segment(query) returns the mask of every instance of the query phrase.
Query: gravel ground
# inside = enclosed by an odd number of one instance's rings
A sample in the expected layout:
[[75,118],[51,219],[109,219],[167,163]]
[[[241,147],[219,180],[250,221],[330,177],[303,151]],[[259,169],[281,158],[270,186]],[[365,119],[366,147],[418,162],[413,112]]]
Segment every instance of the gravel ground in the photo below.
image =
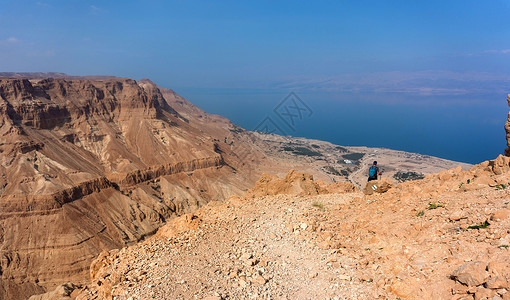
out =
[[[372,283],[358,281],[351,268],[354,262],[336,250],[319,249],[313,241],[316,237],[315,228],[304,221],[308,214],[325,210],[318,204],[313,202],[310,198],[279,195],[247,200],[233,199],[226,203],[206,206],[195,215],[201,222],[196,230],[187,230],[168,238],[160,235],[136,246],[121,250],[108,268],[121,276],[110,274],[106,277],[120,277],[112,288],[113,299],[202,299],[208,297],[223,299],[371,299]],[[328,203],[343,202],[342,195],[320,197]],[[98,295],[97,291],[91,290],[89,295]]]

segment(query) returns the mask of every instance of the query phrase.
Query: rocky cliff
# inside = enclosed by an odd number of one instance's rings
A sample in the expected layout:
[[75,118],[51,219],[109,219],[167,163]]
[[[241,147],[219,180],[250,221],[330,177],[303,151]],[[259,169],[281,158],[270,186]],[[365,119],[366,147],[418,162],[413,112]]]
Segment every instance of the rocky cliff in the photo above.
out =
[[[343,164],[342,155],[355,154],[390,164],[396,169],[400,166],[426,174],[459,165],[454,162],[391,150],[341,147],[324,142],[268,135],[246,131],[222,117],[208,114],[169,89],[160,88],[150,81],[100,76],[80,78],[58,73],[30,74],[9,73],[0,78],[0,299],[21,299],[50,290],[68,280],[78,284],[88,282],[90,262],[103,251],[130,245],[150,235],[171,219],[196,210],[212,200],[222,201],[232,195],[243,195],[263,172],[284,175],[291,169],[297,169],[282,180],[271,178],[258,184],[261,190],[251,190],[254,194],[266,191],[275,192],[301,190],[306,194],[336,191],[355,191],[351,183],[323,184],[347,179],[348,173],[355,170],[356,166]],[[317,185],[299,171],[306,171],[322,181]],[[286,151],[290,147],[307,151]],[[364,180],[361,168],[355,171]],[[364,159],[357,162],[362,168]]]
[[139,240],[157,229],[168,219],[193,210],[212,199],[222,199],[233,193],[239,193],[250,179],[233,173],[235,163],[222,148],[228,148],[217,141],[234,125],[220,117],[208,116],[216,121],[207,127],[207,131],[193,119],[194,114],[181,115],[169,105],[159,88],[150,81],[137,82],[130,79],[108,78],[104,80],[87,80],[0,78],[0,245],[0,299],[20,299],[32,294],[41,292],[65,280],[73,279],[79,282],[87,279],[89,262],[102,250],[121,247]]
[[[507,147],[505,150],[505,154],[506,156],[510,156],[510,112],[509,112],[507,121],[506,121],[505,125],[506,137],[507,143]],[[507,102],[510,108],[510,93],[507,97]]]

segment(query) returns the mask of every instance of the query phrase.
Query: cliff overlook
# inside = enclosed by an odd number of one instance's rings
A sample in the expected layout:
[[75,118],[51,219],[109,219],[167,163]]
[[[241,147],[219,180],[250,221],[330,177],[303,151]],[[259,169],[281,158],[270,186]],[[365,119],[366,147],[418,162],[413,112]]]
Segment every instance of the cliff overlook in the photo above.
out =
[[[89,282],[89,265],[102,251],[129,246],[151,235],[172,219],[194,211],[211,201],[223,201],[233,195],[242,196],[264,172],[283,176],[291,169],[307,172],[326,184],[337,182],[337,190],[358,188],[365,179],[366,164],[374,158],[390,166],[385,173],[390,176],[404,170],[426,175],[460,165],[467,165],[428,156],[384,149],[360,147],[342,147],[325,142],[246,131],[222,117],[206,113],[169,89],[160,88],[149,80],[136,80],[104,76],[79,78],[60,74],[13,74],[0,78],[0,269],[0,299],[18,299],[45,292],[67,281],[82,284]],[[353,186],[342,186],[341,181],[351,181]]]

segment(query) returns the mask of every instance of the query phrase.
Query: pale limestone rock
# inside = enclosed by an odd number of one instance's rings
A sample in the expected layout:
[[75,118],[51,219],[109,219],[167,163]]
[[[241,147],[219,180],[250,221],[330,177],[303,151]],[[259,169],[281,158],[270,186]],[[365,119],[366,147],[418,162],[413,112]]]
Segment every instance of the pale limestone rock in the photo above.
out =
[[[505,127],[507,143],[507,147],[509,147],[505,149],[505,154],[506,156],[510,156],[510,113],[509,111],[507,122],[506,120]],[[509,106],[510,106],[510,93],[507,97],[507,101]]]
[[384,178],[380,180],[374,180],[366,183],[365,188],[364,186],[363,193],[366,195],[371,195],[374,193],[384,193],[391,189],[393,185],[390,181],[385,178]]
[[481,287],[478,287],[475,293],[475,297],[474,295],[475,300],[486,300],[490,299],[494,296],[496,295],[496,291],[489,289]]
[[466,212],[461,210],[457,211],[456,211],[451,214],[450,213],[449,220],[454,221],[456,221],[467,218]]
[[486,287],[491,289],[495,289],[508,288],[508,283],[506,279],[502,277],[499,276],[495,276],[488,279],[486,283]]
[[488,263],[488,270],[491,275],[496,276],[504,276],[508,271],[508,263],[504,262],[500,262],[492,261]]
[[486,282],[489,277],[489,273],[486,270],[487,264],[479,261],[466,263],[461,266],[453,272],[452,276],[458,281],[469,286],[477,286],[482,284]]
[[48,292],[44,294],[30,296],[29,300],[70,300],[74,298],[70,297],[74,290],[78,289],[79,287],[72,283],[65,283],[67,284],[60,285],[56,287],[53,291]]
[[502,209],[495,212],[491,215],[491,219],[495,221],[500,221],[505,219],[509,217],[510,211],[507,209]]

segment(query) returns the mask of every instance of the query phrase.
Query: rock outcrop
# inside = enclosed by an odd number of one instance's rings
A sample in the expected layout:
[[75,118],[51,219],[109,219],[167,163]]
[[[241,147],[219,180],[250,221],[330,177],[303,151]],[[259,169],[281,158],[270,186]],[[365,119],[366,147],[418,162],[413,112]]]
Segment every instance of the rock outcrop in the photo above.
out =
[[[505,154],[506,156],[510,156],[510,112],[509,112],[507,121],[506,121],[505,125],[506,137],[507,143],[507,147],[505,150]],[[507,102],[510,108],[510,93],[507,97]]]
[[464,264],[457,269],[452,273],[452,277],[456,280],[468,286],[477,286],[485,283],[489,278],[489,274],[486,270],[488,264],[478,261],[474,261],[476,262],[471,262]]
[[389,181],[388,179],[384,178],[383,179],[375,180],[367,182],[364,187],[363,192],[365,195],[371,195],[374,193],[384,193],[386,192],[393,187],[394,184]]
[[283,178],[279,178],[277,175],[263,174],[255,184],[255,186],[248,191],[245,196],[249,198],[284,194],[291,195],[311,196],[313,195],[337,193],[349,193],[357,191],[355,187],[351,182],[338,182],[329,184],[325,184],[321,181],[314,180],[313,175],[302,172],[297,172],[294,170],[290,170]]
[[319,182],[319,184],[323,189],[324,190],[331,194],[336,193],[352,193],[358,191],[354,184],[350,182],[336,182],[328,184],[322,184],[322,182]]
[[312,175],[292,170],[282,179],[275,175],[263,174],[261,178],[256,183],[254,187],[247,192],[247,197],[257,197],[269,195],[287,194],[316,195],[320,193],[320,187],[314,180]]

